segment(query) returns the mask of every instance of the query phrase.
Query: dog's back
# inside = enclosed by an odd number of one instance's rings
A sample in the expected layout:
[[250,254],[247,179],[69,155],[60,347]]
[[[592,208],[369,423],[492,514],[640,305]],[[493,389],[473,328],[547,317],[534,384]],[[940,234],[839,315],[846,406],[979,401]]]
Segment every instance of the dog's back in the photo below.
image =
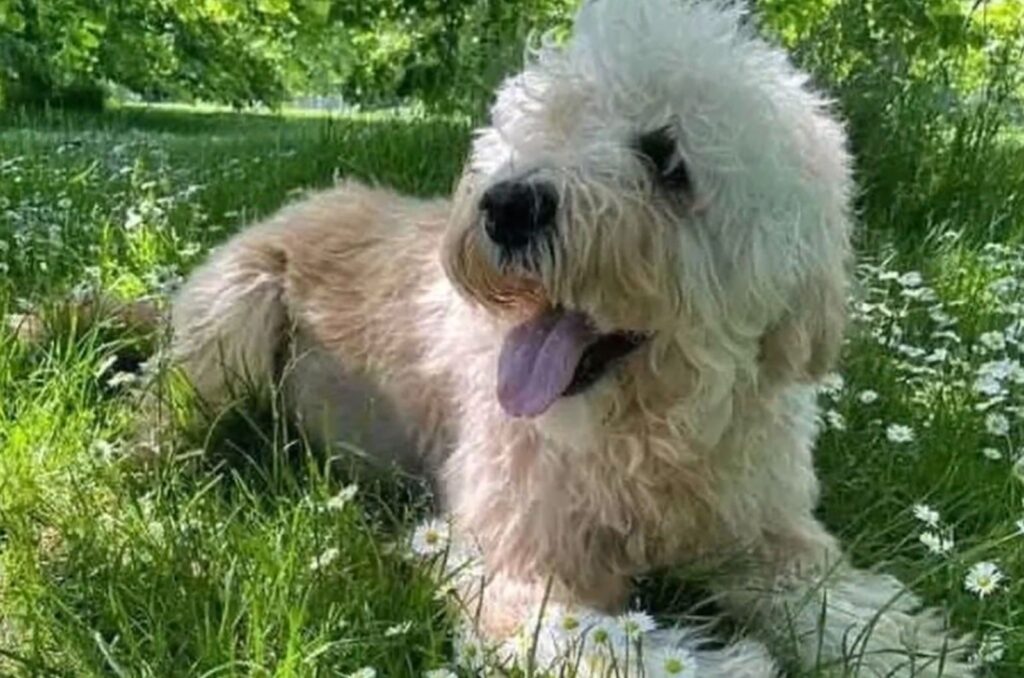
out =
[[[443,441],[449,400],[443,379],[422,373],[422,356],[433,330],[422,323],[441,314],[423,312],[419,306],[432,299],[430,285],[443,276],[437,254],[449,207],[445,201],[420,201],[349,182],[289,206],[265,222],[246,229],[216,251],[192,277],[173,303],[173,360],[183,370],[203,400],[217,409],[244,392],[280,386],[308,436],[324,444],[342,440],[372,452],[376,458],[417,466],[424,456],[433,457]],[[404,320],[410,324],[407,332],[394,331]],[[345,355],[346,364],[340,365],[337,355]]]

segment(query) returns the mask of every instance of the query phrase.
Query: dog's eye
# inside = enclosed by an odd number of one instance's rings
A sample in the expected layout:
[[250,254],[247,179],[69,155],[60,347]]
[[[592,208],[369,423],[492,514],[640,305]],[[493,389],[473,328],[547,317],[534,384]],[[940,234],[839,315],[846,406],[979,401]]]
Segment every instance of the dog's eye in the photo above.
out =
[[636,141],[636,150],[651,166],[661,185],[671,189],[689,190],[691,186],[689,174],[684,160],[679,153],[676,140],[668,126],[641,135]]

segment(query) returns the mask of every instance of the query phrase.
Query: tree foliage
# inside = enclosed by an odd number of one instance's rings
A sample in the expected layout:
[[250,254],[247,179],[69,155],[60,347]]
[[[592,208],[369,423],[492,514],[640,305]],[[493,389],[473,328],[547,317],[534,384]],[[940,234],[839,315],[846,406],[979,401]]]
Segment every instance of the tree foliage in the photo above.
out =
[[[968,215],[984,227],[1021,201],[1021,188],[994,170],[1008,151],[1001,132],[1021,113],[1024,78],[1024,4],[1016,0],[883,0],[759,0],[758,6],[766,27],[791,48],[797,60],[838,99],[840,112],[847,119],[866,197],[863,203],[866,218],[875,223],[941,223],[951,214]],[[1007,202],[1003,209],[983,197],[994,195],[993,182],[1005,185]]]
[[[110,82],[151,99],[201,99],[243,106],[255,103],[275,105],[297,94],[342,94],[349,102],[374,105],[417,99],[437,108],[479,110],[501,77],[519,67],[530,35],[567,26],[578,0],[0,0],[0,83],[15,100],[51,99],[63,92],[92,91]],[[892,104],[928,102],[927,110],[948,113],[985,89],[1020,46],[1024,4],[1016,0],[812,0],[754,0],[767,28],[794,50],[797,59],[843,100],[844,108],[854,120]],[[891,135],[889,127],[864,125],[864,134]],[[1019,83],[999,96],[1016,97]]]
[[302,86],[311,68],[310,54],[318,64],[331,62],[329,55],[318,50],[327,32],[330,4],[321,0],[0,0],[0,73],[9,90],[25,100],[49,98],[70,88],[95,86],[102,82],[113,82],[150,98],[200,98],[238,105],[280,102],[292,88]]
[[241,106],[257,103],[274,105],[297,93],[342,93],[354,101],[380,104],[416,97],[437,106],[452,107],[451,102],[480,97],[500,75],[517,64],[529,31],[566,22],[571,10],[572,0],[528,0],[512,3],[495,0],[0,0],[0,79],[10,98],[28,102],[54,99],[67,92],[94,90],[102,83],[113,83],[152,99],[203,99]]

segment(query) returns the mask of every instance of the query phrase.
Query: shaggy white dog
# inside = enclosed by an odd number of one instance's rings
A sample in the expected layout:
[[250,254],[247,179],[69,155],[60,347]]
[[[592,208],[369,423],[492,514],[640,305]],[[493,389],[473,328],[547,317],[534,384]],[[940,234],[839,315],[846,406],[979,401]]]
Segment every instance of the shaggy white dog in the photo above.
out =
[[[919,601],[893,578],[850,568],[836,542],[813,515],[819,491],[811,454],[817,430],[816,382],[831,365],[841,343],[847,290],[851,180],[843,130],[784,54],[757,38],[740,8],[729,2],[686,0],[594,0],[581,9],[569,44],[540,48],[523,72],[502,85],[488,125],[476,133],[472,154],[453,201],[425,202],[350,183],[307,199],[235,237],[193,275],[173,307],[174,357],[208,401],[223,404],[239,378],[266,385],[281,381],[306,429],[328,442],[357,436],[369,451],[425,465],[435,475],[457,535],[479,545],[486,580],[473,617],[483,635],[498,640],[514,634],[549,593],[550,603],[615,611],[625,604],[633,575],[695,563],[715,568],[714,592],[723,609],[758,628],[765,640],[794,643],[804,667],[839,663],[862,675],[964,676],[970,673],[937,613],[919,610]],[[748,642],[696,655],[706,676],[772,675],[776,666],[760,645]]]

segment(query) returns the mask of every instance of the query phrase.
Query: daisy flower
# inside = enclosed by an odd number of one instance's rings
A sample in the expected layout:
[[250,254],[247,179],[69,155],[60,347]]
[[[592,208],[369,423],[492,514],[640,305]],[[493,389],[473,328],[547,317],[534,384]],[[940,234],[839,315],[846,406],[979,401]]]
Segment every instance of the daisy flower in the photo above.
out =
[[900,285],[907,288],[920,286],[923,282],[923,276],[918,271],[910,271],[905,273],[898,278],[898,281]]
[[1004,337],[1002,333],[997,331],[984,332],[979,337],[979,343],[989,351],[997,352],[1004,350],[1006,346]]
[[870,404],[875,402],[878,400],[879,396],[877,392],[873,390],[868,389],[860,392],[857,397],[859,401],[863,404]]
[[435,555],[442,552],[447,548],[450,535],[448,523],[440,519],[434,519],[416,528],[411,540],[411,549],[415,555],[426,557]]
[[632,611],[619,616],[617,620],[619,626],[625,636],[632,640],[638,640],[646,633],[656,630],[658,626],[653,617],[647,613],[642,611]]
[[918,520],[932,527],[937,527],[941,519],[939,512],[934,509],[927,504],[919,503],[914,505],[912,509],[914,517]]
[[985,598],[996,590],[1005,577],[996,564],[990,561],[982,561],[973,565],[968,572],[963,583],[967,591],[975,594],[980,598]]
[[680,648],[655,654],[652,658],[654,666],[652,667],[651,675],[668,676],[679,678],[697,678],[697,662],[692,653],[684,649]]
[[312,559],[308,568],[312,571],[316,571],[327,566],[337,559],[340,554],[340,550],[336,547],[328,548],[322,553]]
[[327,500],[326,505],[328,509],[337,511],[342,509],[346,505],[354,498],[358,490],[358,485],[354,484],[350,484],[339,491],[339,493]]
[[376,678],[377,674],[376,670],[372,667],[367,666],[357,670],[357,671],[347,674],[346,678]]
[[986,416],[985,423],[986,429],[990,435],[1002,437],[1008,435],[1010,426],[1008,418],[1004,415],[997,413],[992,413]]
[[834,410],[830,409],[825,412],[825,418],[831,428],[838,431],[842,431],[846,430],[846,424],[845,419],[842,414]]
[[470,629],[456,635],[454,646],[454,653],[458,666],[476,672],[482,672],[487,658],[487,650],[477,635]]
[[585,633],[591,626],[591,615],[585,611],[579,611],[571,609],[567,609],[555,618],[550,625],[550,630],[560,638],[564,638],[571,641],[575,640]]
[[104,460],[108,460],[113,458],[116,450],[115,446],[105,440],[99,439],[94,441],[90,446],[90,453]]
[[986,447],[981,450],[982,455],[986,457],[987,459],[995,461],[1002,459],[1002,453],[998,450],[994,448],[990,447]]
[[914,430],[908,426],[900,424],[890,424],[886,430],[886,436],[889,442],[899,444],[908,443],[913,441],[915,437]]
[[844,379],[841,374],[833,372],[825,375],[822,379],[820,385],[820,390],[829,395],[835,397],[841,393],[845,384]]
[[602,657],[606,659],[624,654],[626,637],[624,628],[624,624],[612,617],[605,615],[594,615],[590,621],[586,636],[586,649],[592,658]]
[[919,541],[928,548],[929,551],[937,555],[943,555],[952,550],[954,543],[953,536],[945,537],[938,533],[933,531],[925,531],[919,537]]

